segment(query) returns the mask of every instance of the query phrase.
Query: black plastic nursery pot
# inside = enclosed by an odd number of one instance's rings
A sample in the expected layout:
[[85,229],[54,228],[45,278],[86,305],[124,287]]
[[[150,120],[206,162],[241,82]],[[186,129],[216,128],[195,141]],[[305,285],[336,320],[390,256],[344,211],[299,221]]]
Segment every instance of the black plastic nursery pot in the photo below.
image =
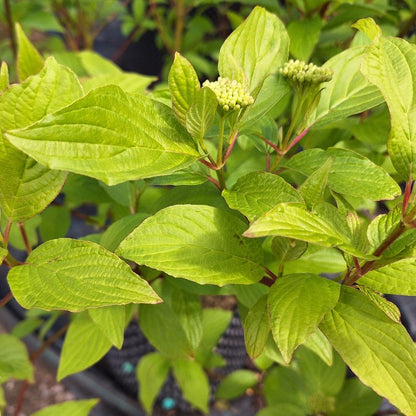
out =
[[[137,400],[139,387],[135,375],[135,369],[141,357],[154,350],[153,346],[149,343],[136,322],[132,321],[125,331],[125,340],[121,349],[112,348],[102,360],[91,368],[85,371],[68,377],[63,380],[64,385],[79,398],[99,398],[100,402],[91,412],[91,416],[146,416],[144,411]],[[248,365],[248,357],[245,350],[243,329],[236,310],[228,327],[221,337],[215,351],[226,360],[226,366],[219,369],[218,375],[223,376]],[[191,405],[184,399],[176,382],[170,374],[156,401],[154,416],[199,416],[203,414],[192,409]],[[211,416],[254,416],[259,409],[255,397],[245,396],[230,402],[228,406],[220,409],[216,407],[213,398],[218,382],[218,377],[211,381]],[[403,322],[413,339],[416,339],[416,297],[390,296],[389,300],[393,301],[401,310]],[[13,300],[4,308],[0,309],[0,320],[9,331],[24,317],[24,310]],[[62,339],[45,351],[41,359],[42,364],[52,372],[56,372],[58,365]],[[30,351],[36,350],[41,344],[34,334],[25,338],[27,344]],[[6,279],[0,278],[0,299],[8,290]],[[382,412],[394,411],[394,407],[384,400],[380,408]],[[5,277],[5,268],[0,269],[0,276]]]
[[[126,329],[123,347],[119,350],[113,347],[102,360],[89,369],[77,374],[65,378],[62,382],[78,398],[99,398],[100,402],[91,412],[91,416],[146,416],[144,411],[137,400],[139,387],[136,378],[136,367],[141,357],[155,350],[146,338],[135,321],[132,321]],[[211,382],[211,416],[253,416],[258,410],[253,398],[247,396],[233,401],[224,409],[216,409],[214,403],[214,394],[219,382],[219,378],[239,369],[244,368],[248,362],[248,358],[245,348],[243,328],[236,309],[228,327],[222,335],[216,347],[216,352],[225,359],[226,365],[218,369],[217,376]],[[193,409],[184,398],[173,376],[169,375],[156,401],[154,416],[198,416],[203,414]],[[0,310],[0,320],[9,332],[24,318],[25,310],[13,299],[8,305]],[[55,374],[57,370],[63,339],[60,339],[44,352],[40,359],[42,365]],[[6,276],[6,269],[3,265],[0,269],[0,299],[9,292]],[[40,347],[41,343],[35,334],[24,338],[30,352],[34,351]],[[60,318],[51,331],[53,333],[66,324],[67,318]]]
[[[112,348],[104,358],[90,369],[68,377],[63,380],[64,385],[79,398],[99,398],[100,402],[91,412],[91,416],[146,416],[137,399],[139,387],[135,375],[135,369],[141,357],[154,350],[141,331],[137,323],[133,322],[126,328],[124,344],[121,350]],[[220,371],[221,375],[225,375],[231,372],[244,367],[247,361],[247,356],[245,351],[243,331],[239,317],[235,314],[219,342],[216,351],[223,356],[227,364]],[[191,405],[184,399],[176,382],[170,374],[156,401],[154,416],[195,416],[203,414],[192,409]],[[253,416],[256,412],[255,404],[250,397],[244,397],[232,402],[226,410],[212,409],[209,415],[216,416]],[[62,339],[44,352],[40,359],[42,365],[55,374],[59,363],[59,355],[62,345]],[[0,320],[9,331],[21,320],[21,309],[14,301],[11,305],[0,310]],[[42,344],[35,335],[30,335],[24,339],[30,351],[35,351]],[[210,386],[213,395],[219,382],[213,381]]]

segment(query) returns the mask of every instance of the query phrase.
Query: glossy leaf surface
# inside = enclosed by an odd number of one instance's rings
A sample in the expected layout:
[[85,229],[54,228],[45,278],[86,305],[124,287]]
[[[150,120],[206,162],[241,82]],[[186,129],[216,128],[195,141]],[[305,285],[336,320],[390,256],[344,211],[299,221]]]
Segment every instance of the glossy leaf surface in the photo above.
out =
[[33,251],[27,259],[25,264],[13,268],[8,275],[8,281],[14,295],[20,304],[27,308],[35,307],[47,310],[58,309],[73,311],[81,311],[89,308],[113,305],[122,305],[130,303],[158,303],[160,299],[147,282],[135,274],[126,263],[113,254],[95,243],[85,241],[68,239],[57,239],[44,243]]
[[260,243],[248,240],[241,236],[246,226],[244,222],[230,213],[213,207],[200,205],[176,205],[164,209],[147,219],[128,236],[120,245],[117,253],[121,256],[156,269],[164,271],[173,276],[185,278],[201,284],[209,283],[221,286],[232,283],[247,284],[257,282],[263,275],[263,269],[259,263],[263,257]]
[[416,414],[416,350],[413,342],[403,326],[393,321],[370,300],[363,294],[354,289],[343,286],[337,306],[325,316],[321,324],[320,328],[327,337],[346,363],[364,384],[368,385],[376,392],[387,399],[407,415],[412,416]]
[[93,177],[111,185],[131,180],[168,174],[189,165],[196,160],[198,154],[192,139],[171,113],[169,108],[144,96],[138,97],[127,95],[118,87],[109,85],[92,91],[84,97],[65,108],[24,129],[9,131],[6,136],[15,146],[49,168],[69,171]]
[[268,298],[268,304],[270,316],[270,324],[273,336],[286,362],[290,362],[294,350],[308,338],[317,328],[324,315],[333,308],[337,303],[340,291],[340,285],[322,277],[311,274],[294,274],[279,278],[274,284],[271,289]]
[[220,75],[232,79],[236,79],[234,75],[235,71],[234,65],[239,65],[244,72],[251,94],[256,95],[261,87],[266,77],[270,74],[276,72],[279,67],[286,61],[288,56],[289,42],[288,36],[283,24],[276,15],[269,13],[264,8],[256,6],[249,16],[224,42],[220,50],[218,66]]
[[[29,157],[10,144],[2,135],[0,139],[0,164],[2,168],[0,172],[0,204],[6,216],[14,221],[25,221],[44,209],[56,196],[62,187],[66,176],[65,172],[52,171]],[[0,96],[0,111],[2,115],[0,127],[3,133],[7,130],[25,127],[39,120],[43,117],[73,102],[82,96],[82,89],[76,76],[68,69],[56,63],[53,58],[49,58],[46,62],[44,69],[37,75],[31,77],[21,84],[14,84]]]
[[49,406],[34,413],[30,416],[54,416],[58,415],[63,416],[88,416],[92,408],[98,403],[98,399],[91,399],[87,400],[69,401],[62,403]]

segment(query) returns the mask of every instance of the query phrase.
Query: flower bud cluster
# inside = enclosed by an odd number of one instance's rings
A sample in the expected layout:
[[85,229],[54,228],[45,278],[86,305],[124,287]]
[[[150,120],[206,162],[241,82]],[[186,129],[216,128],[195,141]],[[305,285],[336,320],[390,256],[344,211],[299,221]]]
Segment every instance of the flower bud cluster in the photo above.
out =
[[229,78],[225,78],[219,77],[217,81],[211,82],[207,80],[203,84],[204,87],[208,87],[216,94],[219,104],[224,111],[231,111],[240,109],[251,105],[254,101],[253,97],[249,95],[246,89],[243,84],[235,80],[230,80]]
[[306,64],[305,62],[291,59],[278,71],[290,81],[296,84],[318,84],[332,80],[333,71],[327,68],[318,67],[312,63]]

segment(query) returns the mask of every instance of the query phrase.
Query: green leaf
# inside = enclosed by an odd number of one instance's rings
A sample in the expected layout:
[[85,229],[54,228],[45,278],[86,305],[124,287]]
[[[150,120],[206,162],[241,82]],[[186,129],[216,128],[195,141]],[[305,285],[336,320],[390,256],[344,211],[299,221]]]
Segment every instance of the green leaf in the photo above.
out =
[[401,191],[398,185],[388,174],[382,167],[378,166],[365,157],[349,150],[337,148],[330,148],[325,151],[318,149],[313,149],[300,152],[284,165],[306,176],[310,176],[313,172],[319,168],[331,157],[333,161],[328,178],[328,186],[334,191],[341,194],[368,199],[375,201],[378,200],[393,199],[400,195]]
[[296,240],[284,237],[274,237],[272,241],[271,248],[273,255],[283,264],[287,262],[296,260],[303,255],[309,245],[301,240]]
[[204,366],[209,366],[210,360],[213,354],[213,350],[221,336],[227,328],[232,317],[231,311],[220,309],[211,308],[209,309],[203,309],[203,335],[200,343],[195,353],[196,360]]
[[252,223],[249,229],[242,235],[250,238],[274,235],[286,237],[305,241],[328,247],[337,246],[351,254],[361,256],[351,245],[350,240],[351,236],[342,232],[345,230],[340,230],[334,227],[329,218],[324,218],[306,210],[301,204],[293,203],[281,203]]
[[270,324],[274,340],[279,348],[285,361],[289,363],[292,357],[294,350],[306,340],[317,328],[324,315],[334,307],[338,300],[341,286],[325,278],[311,274],[294,274],[281,277],[273,284],[268,297],[268,303],[270,318]]
[[147,413],[151,414],[153,406],[159,392],[167,378],[170,367],[170,360],[158,352],[156,352],[147,354],[143,357],[140,360],[137,367],[137,377],[139,385],[139,397],[142,404]]
[[359,280],[359,284],[366,285],[382,293],[389,294],[393,294],[411,296],[416,296],[416,258],[406,258],[381,267],[377,268],[367,273]]
[[264,273],[260,263],[263,256],[260,241],[253,244],[251,240],[244,239],[241,235],[246,227],[245,222],[230,213],[213,207],[201,205],[175,205],[164,209],[147,219],[128,236],[120,245],[117,251],[119,255],[136,262],[165,272],[175,277],[185,278],[201,284],[214,284],[220,286],[233,283],[244,284],[250,284],[259,281]]
[[403,326],[393,321],[370,300],[366,296],[355,289],[343,286],[338,304],[333,310],[326,314],[321,324],[320,328],[353,372],[360,378],[362,382],[369,386],[377,393],[386,398],[406,415],[412,416],[416,415],[416,350],[413,342]]
[[199,185],[205,183],[210,175],[210,171],[208,167],[200,163],[195,162],[195,163],[184,169],[178,171],[170,175],[163,176],[154,178],[148,181],[153,185],[165,186],[168,185],[176,186],[187,185]]
[[43,59],[39,53],[27,37],[19,24],[15,25],[16,38],[18,46],[17,61],[17,71],[19,80],[21,81],[25,80],[29,76],[37,74],[42,68],[44,63]]
[[108,250],[114,252],[124,238],[134,230],[148,215],[143,213],[139,213],[135,214],[126,216],[112,224],[105,231],[101,236],[100,245],[101,245]]
[[237,370],[228,375],[222,380],[217,389],[215,394],[216,398],[228,400],[236,398],[244,394],[246,390],[258,384],[258,379],[256,375],[253,371],[241,369],[242,370]]
[[57,378],[58,382],[68,375],[82,371],[96,363],[108,352],[112,345],[108,338],[92,320],[87,312],[82,312],[74,315],[65,337],[58,369]]
[[266,356],[269,359],[278,364],[283,366],[287,366],[287,364],[283,358],[281,353],[278,348],[273,338],[272,334],[269,335],[269,336],[262,355]]
[[197,74],[192,65],[189,61],[177,52],[176,51],[174,61],[170,70],[168,79],[169,89],[171,93],[173,110],[176,116],[183,126],[186,124],[186,117],[187,113],[195,99],[196,95],[200,88],[200,85]]
[[253,105],[250,105],[245,112],[242,121],[240,128],[240,132],[250,131],[254,124],[258,121],[263,119],[266,114],[274,108],[280,102],[284,102],[289,96],[291,92],[290,86],[280,74],[276,76],[270,76],[266,78]]
[[383,102],[383,98],[378,90],[366,80],[360,72],[360,66],[365,47],[357,47],[346,50],[335,56],[326,62],[323,67],[333,70],[334,74],[332,80],[323,84],[323,89],[321,93],[319,104],[309,120],[310,124],[314,123],[316,127],[322,127],[327,124],[370,109]]
[[4,411],[6,405],[6,401],[4,391],[2,387],[0,385],[0,411]]
[[300,347],[295,356],[297,362],[298,370],[301,375],[307,390],[311,395],[334,396],[341,390],[346,376],[346,366],[338,354],[334,354],[334,359],[331,367],[324,363],[318,355],[306,348]]
[[117,86],[107,86],[92,91],[87,95],[65,108],[24,129],[10,131],[5,135],[14,145],[41,163],[53,169],[66,170],[99,179],[109,185],[113,185],[129,180],[168,174],[191,164],[199,156],[192,139],[171,113],[169,108],[144,96],[138,97],[127,95]]
[[132,10],[134,18],[136,22],[140,22],[145,17],[146,7],[146,2],[143,0],[134,0],[132,4]]
[[239,210],[242,213],[251,221],[255,220],[263,214],[282,202],[302,202],[302,198],[294,188],[280,177],[271,173],[263,172],[252,172],[244,176],[240,177],[230,190],[224,190],[222,194],[230,208]]
[[218,101],[215,93],[209,87],[205,87],[198,90],[195,94],[193,101],[186,114],[186,119],[185,124],[188,131],[194,139],[202,140],[208,132],[214,122]]
[[[76,76],[68,69],[59,64],[52,58],[48,58],[42,71],[21,84],[15,84],[9,87],[0,97],[0,112],[2,116],[0,127],[2,131],[26,127],[39,120],[46,115],[68,105],[82,96],[82,89]],[[6,216],[13,221],[24,221],[32,217],[44,209],[56,196],[62,188],[66,176],[65,172],[52,171],[37,163],[14,147],[0,135],[0,164],[3,168],[0,172],[0,204]]]
[[363,293],[374,303],[388,316],[394,321],[401,324],[401,314],[399,309],[394,303],[389,301],[382,296],[371,288],[366,286],[358,285],[358,289]]
[[178,320],[185,332],[190,344],[193,349],[197,348],[201,340],[203,334],[202,313],[202,307],[200,299],[198,295],[189,293],[175,288],[172,293],[171,307],[174,311]]
[[370,416],[377,412],[380,406],[382,399],[368,387],[361,383],[359,379],[355,378],[350,378],[345,380],[343,388],[337,396],[335,404],[335,410],[329,413],[330,416]]
[[166,302],[158,305],[140,305],[139,310],[139,318],[140,326],[148,341],[163,354],[170,358],[184,358],[192,356],[192,348],[185,332],[172,308]]
[[116,74],[110,73],[97,75],[91,78],[82,81],[82,83],[85,93],[87,93],[95,89],[109,85],[115,85],[121,88],[124,92],[132,94],[139,94],[144,93],[151,83],[157,80],[157,77],[143,75],[134,73],[128,73],[121,71]]
[[80,60],[82,64],[83,68],[87,73],[89,75],[93,77],[102,75],[103,74],[110,74],[115,77],[121,72],[119,67],[115,63],[108,59],[95,52],[89,50],[85,50],[75,54]]
[[2,384],[10,378],[16,378],[14,379],[33,381],[34,377],[34,370],[32,364],[29,359],[27,350],[25,344],[16,337],[8,334],[0,334],[0,384]]
[[234,292],[234,293],[238,300],[238,302],[245,306],[245,307],[250,308],[256,303],[261,296],[268,293],[269,288],[261,283],[257,283],[250,285],[234,285],[229,288]]
[[352,25],[352,27],[353,27],[364,33],[371,41],[377,40],[381,35],[381,31],[380,27],[376,24],[373,18],[362,18]]
[[[12,334],[20,339],[22,339],[28,335],[33,333],[36,329],[44,325],[45,324],[44,320],[37,317],[30,317],[26,316],[25,319],[19,322],[13,327]],[[41,338],[40,334],[38,338]]]
[[206,414],[208,414],[208,405],[210,390],[209,382],[206,374],[199,363],[195,361],[185,360],[174,360],[172,363],[173,372],[174,376],[177,381],[185,399],[194,406]]
[[8,254],[8,250],[2,247],[0,247],[0,265],[1,265],[4,259]]
[[414,82],[416,75],[416,47],[402,39],[381,37],[372,43],[366,51],[361,69],[364,76],[380,90],[388,105],[391,117],[391,131],[387,144],[390,157],[395,168],[402,178],[406,181],[415,177],[416,169],[416,131],[414,127],[416,120],[416,88]]
[[322,21],[320,17],[315,15],[314,17],[301,20],[292,20],[287,26],[287,30],[290,40],[290,53],[293,57],[302,61],[308,62],[319,39],[322,25]]
[[318,328],[312,335],[307,338],[307,340],[302,345],[312,351],[318,356],[319,356],[324,363],[330,367],[333,363],[333,350],[331,345],[327,339]]
[[370,243],[374,249],[378,248],[384,241],[399,225],[401,221],[401,206],[397,206],[397,207],[393,209],[387,214],[379,215],[372,220],[367,229],[367,237]]
[[9,75],[7,63],[3,61],[1,64],[0,71],[0,93],[9,86]]
[[[264,393],[267,405],[284,406],[292,405],[296,410],[303,411],[302,415],[308,414],[310,410],[307,403],[307,396],[304,388],[304,384],[302,378],[294,369],[282,366],[272,368],[266,376],[264,383]],[[292,414],[298,416],[296,412]]]
[[98,399],[92,399],[88,400],[69,401],[62,403],[49,406],[43,409],[32,414],[31,416],[55,416],[59,414],[61,416],[88,416],[92,408],[98,403]]
[[69,208],[65,206],[49,206],[41,215],[42,221],[39,227],[39,232],[41,237],[43,241],[64,237],[69,229],[71,222],[71,214]]
[[92,320],[101,330],[107,337],[112,344],[119,349],[122,347],[124,336],[124,331],[126,324],[126,307],[123,305],[115,305],[117,306],[112,306],[88,309],[88,312]]
[[331,157],[326,160],[324,164],[311,174],[302,184],[299,188],[299,193],[303,198],[309,208],[311,209],[318,203],[324,201],[324,194],[327,184],[329,175],[332,167],[333,160]]
[[243,70],[249,85],[250,94],[256,97],[265,79],[269,74],[277,71],[279,67],[287,61],[289,45],[289,39],[284,26],[278,17],[274,14],[267,12],[264,8],[257,6],[248,17],[225,41],[220,49],[218,65],[220,76],[232,79],[235,71],[236,62]]
[[35,249],[28,257],[25,264],[11,269],[8,275],[8,281],[11,289],[17,301],[24,307],[29,309],[34,307],[47,310],[62,309],[74,312],[96,307],[115,305],[124,305],[130,303],[158,303],[160,299],[147,282],[134,273],[127,264],[112,253],[95,243],[85,241],[69,239],[59,239],[48,241]]
[[245,342],[247,352],[252,359],[257,358],[263,351],[267,342],[270,333],[267,300],[267,295],[263,295],[257,302],[248,312],[243,324],[244,328]]

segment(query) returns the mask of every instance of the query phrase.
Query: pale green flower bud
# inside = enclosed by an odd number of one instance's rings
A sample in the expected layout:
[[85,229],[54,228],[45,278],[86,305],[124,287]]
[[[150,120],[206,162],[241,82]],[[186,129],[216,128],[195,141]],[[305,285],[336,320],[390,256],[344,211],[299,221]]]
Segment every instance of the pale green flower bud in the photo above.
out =
[[252,96],[251,97],[243,84],[235,80],[231,80],[227,78],[218,77],[217,81],[211,82],[207,80],[203,84],[204,87],[208,87],[217,95],[218,102],[224,112],[236,110],[246,107],[253,104],[254,100]]
[[318,67],[312,63],[306,64],[305,62],[297,60],[290,60],[279,70],[280,74],[281,74],[294,84],[301,86],[302,85],[316,85],[321,83],[330,81],[332,79],[333,71],[327,68]]

